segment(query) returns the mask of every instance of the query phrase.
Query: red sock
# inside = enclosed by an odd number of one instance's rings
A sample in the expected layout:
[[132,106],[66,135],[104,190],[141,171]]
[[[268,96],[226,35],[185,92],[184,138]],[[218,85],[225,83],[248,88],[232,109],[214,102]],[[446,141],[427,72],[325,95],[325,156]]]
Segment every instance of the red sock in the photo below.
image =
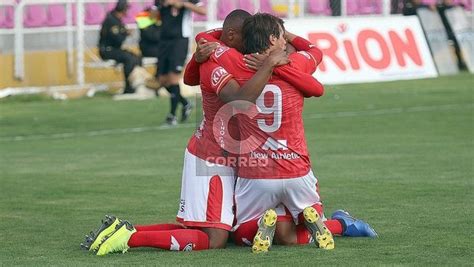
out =
[[153,247],[168,250],[178,251],[199,250],[204,250],[209,248],[209,239],[207,234],[200,230],[188,229],[180,229],[176,230],[152,231],[139,231],[133,234],[128,242],[129,247]]
[[236,245],[245,246],[251,246],[254,238],[258,230],[258,220],[259,219],[246,222],[240,225],[238,229],[234,232],[234,240],[236,244]]
[[296,228],[297,244],[308,244],[310,240],[311,236],[310,232],[307,229],[304,224],[300,224],[296,226]]
[[343,227],[340,221],[336,220],[328,220],[324,222],[329,231],[334,235],[342,235],[343,229]]
[[180,225],[176,224],[156,224],[152,225],[136,225],[134,226],[137,231],[156,231],[169,230],[184,229],[184,227]]
[[[311,236],[310,232],[307,229],[304,225],[305,224],[300,224],[296,226],[297,244],[308,244]],[[342,235],[342,224],[337,220],[328,220],[324,222],[329,231],[334,235]]]

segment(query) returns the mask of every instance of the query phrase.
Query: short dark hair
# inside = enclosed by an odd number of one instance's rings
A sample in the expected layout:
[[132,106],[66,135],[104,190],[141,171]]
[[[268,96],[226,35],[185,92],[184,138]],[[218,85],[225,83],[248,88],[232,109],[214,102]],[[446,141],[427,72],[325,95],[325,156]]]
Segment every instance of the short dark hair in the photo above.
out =
[[269,48],[271,44],[269,39],[272,34],[276,37],[280,37],[280,35],[285,33],[280,31],[280,25],[284,32],[284,24],[283,20],[270,14],[264,13],[257,13],[251,17],[247,18],[244,22],[242,30],[244,42],[244,53],[248,54],[251,53],[263,52]]
[[240,29],[243,23],[247,18],[251,17],[250,13],[244,10],[240,9],[236,9],[227,15],[223,23],[223,29],[238,27]]

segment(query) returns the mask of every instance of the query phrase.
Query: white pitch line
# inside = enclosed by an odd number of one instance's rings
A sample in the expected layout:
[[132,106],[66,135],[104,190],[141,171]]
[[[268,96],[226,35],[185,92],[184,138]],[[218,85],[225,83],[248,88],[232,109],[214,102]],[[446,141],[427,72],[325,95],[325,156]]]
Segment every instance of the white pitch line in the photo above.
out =
[[[79,137],[89,137],[122,134],[135,133],[139,133],[153,131],[169,130],[183,128],[187,128],[198,127],[192,123],[187,123],[172,127],[168,126],[142,127],[130,128],[97,130],[88,132],[47,134],[23,136],[10,136],[0,137],[0,142],[22,141],[39,140],[49,140],[70,138]],[[307,119],[341,118],[346,117],[371,116],[421,112],[440,111],[458,109],[465,109],[474,107],[474,103],[470,103],[468,104],[452,104],[433,106],[418,106],[402,108],[402,107],[387,109],[378,109],[358,111],[350,111],[329,113],[313,114],[306,116]]]
[[402,108],[402,107],[387,109],[378,109],[358,111],[350,111],[329,113],[313,114],[308,116],[309,119],[338,118],[349,117],[368,116],[387,115],[405,113],[425,112],[436,111],[441,111],[457,109],[462,109],[471,108],[474,106],[474,102],[469,104],[450,104],[434,106],[418,106]]

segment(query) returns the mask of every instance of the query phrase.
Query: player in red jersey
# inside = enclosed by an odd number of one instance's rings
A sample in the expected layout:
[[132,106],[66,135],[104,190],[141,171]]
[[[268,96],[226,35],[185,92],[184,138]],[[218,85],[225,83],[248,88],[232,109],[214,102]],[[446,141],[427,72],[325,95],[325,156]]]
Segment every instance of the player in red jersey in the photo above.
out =
[[[304,96],[320,96],[323,92],[322,85],[303,94],[290,84],[276,77],[272,77],[256,100],[256,108],[240,117],[239,122],[240,135],[247,139],[239,141],[239,150],[233,152],[239,155],[238,178],[235,190],[237,226],[264,216],[260,223],[261,228],[254,240],[254,252],[267,251],[272,241],[277,216],[273,210],[265,211],[282,203],[288,208],[293,218],[298,222],[298,215],[304,211],[305,222],[320,247],[330,249],[334,247],[334,242],[331,234],[323,224],[319,215],[315,208],[322,214],[321,202],[317,190],[317,180],[312,173],[304,135],[302,112]],[[252,30],[253,35],[247,34],[244,38],[246,53],[270,53],[276,49],[282,49],[287,45],[284,38],[283,21],[268,14],[258,14],[245,21],[243,32]],[[220,46],[211,58],[225,68],[219,67],[219,73],[230,73],[219,78],[222,82],[214,84],[215,90],[237,92],[242,84],[251,79],[254,72],[246,68],[243,57],[235,50]],[[307,52],[293,54],[290,65],[311,73],[315,71],[318,62]],[[292,40],[297,45],[306,46],[307,50],[311,50],[311,44],[293,35]]]
[[[215,72],[215,77],[209,77],[207,85],[203,83],[204,109],[206,114],[202,126],[191,139],[185,155],[185,164],[183,172],[182,197],[178,217],[185,226],[199,229],[201,230],[184,229],[180,226],[163,224],[133,227],[130,223],[111,217],[107,218],[99,229],[86,238],[84,245],[86,249],[96,251],[97,255],[103,255],[113,252],[126,250],[131,247],[149,246],[173,250],[195,250],[224,247],[228,237],[228,232],[231,228],[234,218],[232,210],[233,202],[233,191],[235,179],[234,168],[227,165],[231,163],[220,164],[214,159],[227,157],[220,146],[213,140],[213,114],[222,104],[216,94],[205,89],[211,88],[211,84],[219,82],[219,74]],[[283,50],[270,56],[262,68],[254,75],[256,79],[241,87],[242,91],[252,91],[245,88],[263,87],[271,75],[273,67],[281,62],[286,63],[286,55]],[[243,21],[241,11],[239,16],[230,17],[227,28],[235,27],[240,28]],[[230,44],[235,40],[239,44],[238,34],[229,34],[230,30],[228,30],[224,39]],[[197,147],[206,146],[206,150],[199,151]]]

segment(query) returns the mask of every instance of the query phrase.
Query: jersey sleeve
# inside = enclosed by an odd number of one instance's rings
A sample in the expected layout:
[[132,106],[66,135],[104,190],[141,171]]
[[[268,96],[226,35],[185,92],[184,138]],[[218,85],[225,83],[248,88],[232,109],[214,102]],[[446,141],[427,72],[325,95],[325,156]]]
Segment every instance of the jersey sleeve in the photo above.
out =
[[225,68],[213,61],[209,60],[201,65],[201,86],[202,90],[206,90],[219,94],[220,90],[231,80],[233,79],[233,75],[228,72]]
[[274,69],[274,74],[278,75],[282,79],[290,84],[303,94],[304,97],[318,97],[324,95],[324,86],[315,78],[310,74],[296,69],[288,65],[284,65]]
[[200,39],[204,39],[209,42],[218,42],[222,34],[222,29],[220,28],[216,28],[218,29],[213,29],[208,31],[202,32],[196,35],[195,40],[197,43]]
[[194,53],[192,57],[186,66],[183,78],[184,83],[187,85],[191,86],[195,86],[200,84],[200,65],[202,65],[195,61]]
[[297,36],[291,43],[295,48],[297,52],[290,54],[291,66],[297,69],[306,73],[310,73],[311,74],[315,72],[317,67],[322,60],[323,55],[321,50],[307,40],[301,37]]

